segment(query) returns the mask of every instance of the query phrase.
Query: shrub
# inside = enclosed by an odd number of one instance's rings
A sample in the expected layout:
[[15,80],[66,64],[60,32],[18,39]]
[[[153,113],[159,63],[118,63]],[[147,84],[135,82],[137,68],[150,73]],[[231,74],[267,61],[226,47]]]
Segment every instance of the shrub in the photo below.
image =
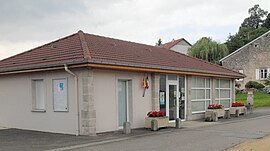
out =
[[246,83],[245,88],[250,88],[261,89],[265,87],[264,85],[255,81],[248,81],[250,82]]

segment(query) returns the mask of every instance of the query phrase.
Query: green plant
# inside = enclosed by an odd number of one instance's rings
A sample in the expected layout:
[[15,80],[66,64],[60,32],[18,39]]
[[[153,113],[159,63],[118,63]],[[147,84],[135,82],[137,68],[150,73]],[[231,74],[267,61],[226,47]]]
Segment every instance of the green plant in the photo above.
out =
[[268,86],[269,84],[270,86],[270,74],[267,79],[266,79],[264,84]]
[[250,81],[246,83],[245,88],[250,88],[261,89],[265,87],[264,85],[255,81]]

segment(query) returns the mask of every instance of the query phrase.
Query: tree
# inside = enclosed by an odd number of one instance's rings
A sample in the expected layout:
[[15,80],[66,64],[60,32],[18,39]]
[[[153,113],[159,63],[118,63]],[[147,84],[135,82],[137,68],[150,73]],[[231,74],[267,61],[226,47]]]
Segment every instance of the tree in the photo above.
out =
[[270,29],[270,15],[269,13],[266,19],[265,18],[263,25],[262,23],[262,27],[264,27],[268,29]]
[[260,25],[264,22],[263,19],[267,16],[268,12],[263,10],[263,9],[260,8],[258,4],[255,5],[247,11],[251,15],[245,19],[244,20],[240,27],[241,28],[258,28],[262,26]]
[[156,46],[158,46],[162,45],[162,41],[160,37],[158,41],[156,44]]
[[220,44],[208,37],[203,37],[195,43],[188,51],[188,54],[191,56],[201,59],[206,60],[206,61],[218,64],[220,59],[228,55],[228,49],[226,45],[224,44]]
[[255,39],[263,34],[268,31],[268,29],[264,27],[260,27],[262,28],[256,28],[258,29],[252,28],[240,28],[238,32],[234,35],[229,35],[229,36],[225,44],[226,44],[229,50],[229,53],[231,53],[243,46],[251,41]]

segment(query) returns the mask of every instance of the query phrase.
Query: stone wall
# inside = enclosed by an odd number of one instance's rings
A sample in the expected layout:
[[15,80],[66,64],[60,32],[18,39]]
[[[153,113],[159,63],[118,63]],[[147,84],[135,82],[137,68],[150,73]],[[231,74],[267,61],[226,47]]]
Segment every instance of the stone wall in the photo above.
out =
[[85,71],[81,78],[82,92],[82,103],[80,112],[81,116],[81,135],[96,135],[96,112],[94,100],[93,96],[94,92],[93,79],[93,71],[89,69],[86,71]]
[[152,73],[151,76],[151,86],[150,88],[152,92],[152,110],[156,111],[160,110],[159,98],[160,82],[160,74],[156,73]]
[[264,36],[243,48],[239,51],[231,56],[222,61],[223,66],[236,71],[243,70],[245,75],[247,76],[243,81],[237,82],[241,84],[241,88],[244,88],[244,85],[249,81],[255,81],[263,83],[263,81],[257,80],[256,79],[256,69],[266,68],[270,68],[270,60],[269,62],[270,54],[270,35],[264,35]]

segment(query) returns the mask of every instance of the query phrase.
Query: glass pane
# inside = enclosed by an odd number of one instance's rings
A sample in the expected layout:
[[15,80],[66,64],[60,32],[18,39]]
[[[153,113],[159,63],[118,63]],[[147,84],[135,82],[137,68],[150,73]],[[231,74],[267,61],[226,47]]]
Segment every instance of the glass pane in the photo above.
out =
[[176,118],[176,108],[177,92],[176,85],[169,85],[169,120],[175,120]]
[[205,101],[192,101],[192,112],[201,111],[205,111]]
[[160,76],[160,90],[166,92],[166,75],[162,74]]
[[230,90],[220,90],[220,98],[230,98]]
[[206,90],[206,99],[210,99],[210,90]]
[[196,77],[192,77],[192,88],[195,88],[196,86],[196,80],[197,78]]
[[210,79],[208,78],[206,78],[206,88],[210,88]]
[[220,87],[223,88],[230,88],[230,80],[225,80],[221,79],[220,82]]
[[168,75],[168,80],[177,80],[177,75]]
[[218,88],[219,88],[219,79],[216,79],[215,82],[215,87]]
[[196,90],[197,94],[197,99],[205,99],[205,90]]
[[126,81],[120,81],[119,79],[118,84],[118,121],[119,126],[123,126],[123,123],[127,121],[127,104],[126,100],[127,96],[126,89]]
[[197,77],[197,87],[200,88],[205,88],[205,79],[203,78]]
[[220,100],[220,105],[221,103],[224,107],[225,108],[229,108],[230,106],[230,100]]
[[210,100],[206,100],[206,109],[209,105],[210,103]]
[[196,90],[192,90],[191,92],[192,100],[195,100],[196,98]]
[[215,98],[219,98],[219,90],[215,90]]
[[35,80],[35,90],[36,88],[35,95],[36,98],[35,99],[36,102],[34,110],[35,109],[44,109],[45,111],[45,101],[44,96],[45,98],[44,89],[44,84],[43,80]]

